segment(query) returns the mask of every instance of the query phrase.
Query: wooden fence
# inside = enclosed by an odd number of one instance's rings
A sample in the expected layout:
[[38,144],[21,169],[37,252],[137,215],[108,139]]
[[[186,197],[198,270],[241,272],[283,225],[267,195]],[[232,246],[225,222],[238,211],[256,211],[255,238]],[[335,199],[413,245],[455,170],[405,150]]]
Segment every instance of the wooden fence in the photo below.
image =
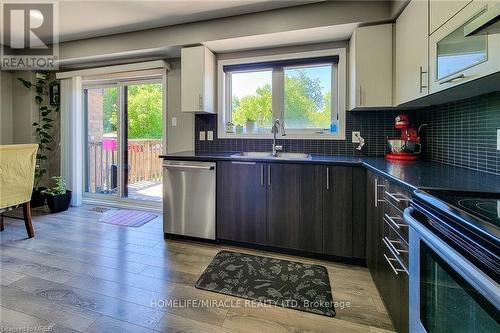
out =
[[[162,152],[162,139],[129,139],[128,144],[128,184],[132,184],[143,181],[161,181],[162,177],[162,160],[158,157]],[[91,193],[104,193],[116,191],[117,177],[118,155],[116,150],[108,149],[103,149],[102,141],[90,141],[88,148],[88,188]]]

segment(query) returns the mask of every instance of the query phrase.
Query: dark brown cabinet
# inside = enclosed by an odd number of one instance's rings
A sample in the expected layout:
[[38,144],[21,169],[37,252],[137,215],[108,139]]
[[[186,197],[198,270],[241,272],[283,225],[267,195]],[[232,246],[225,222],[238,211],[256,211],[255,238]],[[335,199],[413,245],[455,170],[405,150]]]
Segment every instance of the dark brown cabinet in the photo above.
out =
[[[391,203],[389,194],[404,192],[395,185],[385,179],[368,171],[366,179],[367,196],[366,197],[366,253],[367,265],[377,288],[383,300],[395,328],[399,332],[408,332],[408,276],[406,272],[401,271],[402,267],[395,258],[388,245],[395,237],[394,230],[398,228],[393,225],[395,229],[391,226],[388,216],[393,219],[400,218],[401,213],[400,209],[404,208]],[[404,251],[404,242],[402,238],[400,243],[395,243],[399,247],[403,246]],[[402,220],[395,220],[395,223],[402,223]],[[399,227],[404,230],[404,226]]]
[[[285,163],[227,162],[218,162],[217,171],[217,239],[227,240],[334,256],[348,258],[364,259],[365,255],[365,170],[357,167],[314,164]],[[359,197],[353,202],[354,195]]]
[[265,171],[266,165],[262,163],[248,162],[224,161],[217,164],[217,208],[217,232],[218,238],[242,242],[252,243],[264,245],[266,242],[266,218],[267,196],[267,187],[265,183]]
[[322,227],[323,187],[323,166],[317,165],[283,164],[273,163],[268,165],[268,245],[310,252],[322,253],[323,247],[322,237],[323,233]]
[[324,251],[326,254],[344,257],[353,257],[353,243],[352,194],[353,191],[352,180],[353,167],[347,167],[337,166],[335,167],[325,167],[325,172],[326,182],[324,191],[323,224],[323,232]]

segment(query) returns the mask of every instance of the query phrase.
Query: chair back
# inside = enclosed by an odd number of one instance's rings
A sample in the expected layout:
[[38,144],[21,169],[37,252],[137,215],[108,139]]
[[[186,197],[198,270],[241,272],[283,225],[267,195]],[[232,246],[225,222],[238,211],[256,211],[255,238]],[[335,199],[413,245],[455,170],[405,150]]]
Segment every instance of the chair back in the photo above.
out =
[[33,189],[36,158],[38,148],[38,144],[19,144],[17,145],[0,145],[0,209],[18,205],[30,201]]

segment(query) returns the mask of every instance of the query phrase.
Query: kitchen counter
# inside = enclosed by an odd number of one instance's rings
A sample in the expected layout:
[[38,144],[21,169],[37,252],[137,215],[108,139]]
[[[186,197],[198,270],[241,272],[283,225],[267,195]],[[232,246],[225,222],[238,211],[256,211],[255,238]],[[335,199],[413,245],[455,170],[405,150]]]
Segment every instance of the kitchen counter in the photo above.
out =
[[220,160],[239,161],[250,161],[270,163],[326,164],[341,165],[363,166],[372,171],[396,182],[410,190],[421,189],[439,189],[484,192],[500,193],[500,176],[459,167],[428,161],[389,161],[382,157],[366,157],[332,156],[312,155],[311,159],[305,160],[292,160],[261,158],[251,158],[231,157],[235,152],[196,153],[192,151],[183,152],[160,155],[160,158],[171,160],[204,161],[216,161]]

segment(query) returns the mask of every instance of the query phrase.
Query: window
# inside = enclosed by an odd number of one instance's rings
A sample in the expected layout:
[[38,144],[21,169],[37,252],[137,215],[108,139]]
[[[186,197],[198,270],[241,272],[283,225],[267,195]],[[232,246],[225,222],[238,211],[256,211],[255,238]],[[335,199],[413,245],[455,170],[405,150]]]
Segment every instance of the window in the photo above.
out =
[[[228,73],[229,77],[231,96],[231,122],[240,128],[245,127],[245,131],[263,130],[272,126],[272,70],[259,70],[253,71]],[[249,128],[253,123],[253,128]],[[246,126],[248,121],[249,126]]]
[[219,61],[219,77],[223,78],[219,83],[219,127],[218,136],[224,138],[264,138],[271,137],[270,129],[275,118],[283,121],[287,134],[285,138],[322,139],[345,139],[345,49],[329,50],[298,53],[288,55],[226,60]]

